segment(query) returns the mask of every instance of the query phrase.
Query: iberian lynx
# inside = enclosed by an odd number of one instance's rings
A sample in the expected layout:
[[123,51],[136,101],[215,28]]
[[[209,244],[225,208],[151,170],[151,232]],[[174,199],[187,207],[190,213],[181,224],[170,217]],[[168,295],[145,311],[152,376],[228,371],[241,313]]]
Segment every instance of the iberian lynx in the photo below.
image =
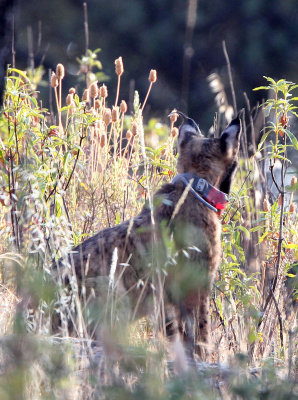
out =
[[[156,267],[167,272],[162,277],[166,329],[168,336],[182,334],[188,353],[205,354],[210,335],[209,297],[216,270],[219,264],[221,255],[221,228],[220,215],[227,203],[232,180],[237,166],[241,125],[239,117],[235,118],[223,132],[219,138],[205,138],[194,121],[178,111],[184,122],[179,128],[178,147],[179,154],[177,169],[179,174],[169,183],[164,185],[155,193],[153,201],[153,210],[146,204],[140,214],[133,219],[111,228],[104,229],[75,248],[70,257],[75,269],[78,280],[86,282],[100,295],[100,286],[95,285],[98,277],[109,276],[113,255],[117,262],[115,273],[119,294],[129,297],[132,316],[139,316],[153,312],[153,288],[159,286],[152,281]],[[176,254],[175,262],[167,264],[167,250],[165,244],[165,233],[169,241],[173,241]]]

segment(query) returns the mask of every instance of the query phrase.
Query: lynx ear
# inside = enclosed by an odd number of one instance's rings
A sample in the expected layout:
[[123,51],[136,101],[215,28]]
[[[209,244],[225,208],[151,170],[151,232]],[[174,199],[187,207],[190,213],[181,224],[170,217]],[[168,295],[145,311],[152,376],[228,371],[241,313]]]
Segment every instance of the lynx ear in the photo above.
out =
[[241,129],[241,123],[239,113],[238,116],[234,119],[231,122],[228,126],[223,132],[220,138],[220,144],[222,153],[227,153],[229,149],[236,148],[238,148],[239,144],[239,140]]
[[194,120],[188,117],[181,112],[179,111],[174,111],[168,116],[170,116],[175,113],[182,117],[183,121],[179,128],[178,145],[179,148],[183,147],[187,142],[195,136],[199,136],[203,137],[203,136],[198,126]]

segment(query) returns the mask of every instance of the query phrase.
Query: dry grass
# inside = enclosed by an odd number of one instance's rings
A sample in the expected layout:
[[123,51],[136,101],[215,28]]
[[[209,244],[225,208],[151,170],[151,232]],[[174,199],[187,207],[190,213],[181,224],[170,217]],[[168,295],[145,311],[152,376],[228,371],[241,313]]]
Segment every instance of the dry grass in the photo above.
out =
[[[297,217],[290,209],[293,195],[285,209],[287,225],[283,233],[285,244],[294,244],[283,249],[273,297],[270,293],[274,263],[280,250],[276,245],[280,207],[273,195],[268,211],[263,209],[263,200],[269,196],[268,186],[263,173],[263,159],[248,157],[248,138],[257,128],[244,126],[242,149],[243,158],[230,201],[231,206],[223,216],[223,259],[214,289],[212,307],[212,360],[219,365],[213,371],[200,363],[202,380],[198,383],[173,376],[167,346],[160,332],[158,317],[134,323],[127,318],[124,296],[117,291],[117,281],[97,305],[99,312],[109,329],[99,342],[90,337],[88,309],[94,295],[86,290],[84,281],[80,293],[74,270],[68,270],[69,287],[64,287],[64,277],[58,274],[54,287],[52,277],[52,261],[68,253],[70,248],[99,230],[129,219],[138,213],[147,199],[150,205],[153,192],[165,181],[169,181],[175,172],[175,131],[172,120],[171,130],[159,123],[144,126],[142,112],[147,96],[142,105],[136,92],[133,110],[128,111],[125,103],[120,100],[120,73],[118,60],[118,83],[115,100],[111,100],[106,87],[91,83],[82,100],[71,89],[65,103],[61,96],[62,75],[60,66],[52,82],[57,108],[57,125],[53,124],[54,118],[40,109],[32,94],[32,86],[22,71],[10,70],[0,127],[2,140],[0,209],[1,243],[1,307],[0,315],[2,344],[0,392],[1,399],[27,399],[51,398],[55,399],[132,398],[168,398],[180,390],[182,394],[191,393],[198,398],[257,398],[261,386],[278,393],[277,387],[285,392],[292,385],[296,362],[295,333],[295,307],[288,268],[294,264],[297,236]],[[54,308],[62,321],[60,338],[51,336],[51,320]],[[183,369],[178,345],[172,348],[177,362],[173,369]],[[68,322],[70,318],[80,339],[69,338]],[[255,372],[248,371],[247,366],[260,368],[257,372],[257,385],[251,378]],[[249,110],[249,121],[258,121],[257,112]],[[160,139],[156,148],[149,147],[153,135]],[[221,118],[230,107],[225,96],[224,108]],[[155,80],[151,72],[148,95]],[[216,120],[215,133],[220,130],[221,120]],[[162,290],[162,280],[158,274],[156,278]],[[156,296],[156,304],[162,303],[163,299]],[[285,376],[276,376],[276,370],[283,372]],[[272,377],[266,381],[262,371]],[[213,386],[208,384],[211,375]],[[222,85],[219,93],[225,93]]]

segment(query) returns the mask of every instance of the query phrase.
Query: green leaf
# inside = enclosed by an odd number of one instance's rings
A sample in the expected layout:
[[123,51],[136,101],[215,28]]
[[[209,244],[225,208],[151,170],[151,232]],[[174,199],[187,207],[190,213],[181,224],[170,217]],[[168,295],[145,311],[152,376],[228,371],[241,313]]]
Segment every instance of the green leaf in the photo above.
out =
[[63,157],[63,168],[66,173],[67,171],[68,165],[70,153],[68,152],[66,152]]
[[165,145],[161,146],[157,149],[155,153],[155,157],[159,156],[161,152],[167,148],[167,147],[168,146]]
[[237,262],[237,257],[232,253],[230,253],[228,254],[231,259],[235,262]]
[[29,80],[25,72],[21,70],[14,68],[9,68],[8,71],[9,75],[10,74],[13,72],[15,72],[22,76],[25,80],[29,82]]
[[71,105],[68,105],[63,107],[59,110],[62,112],[70,109],[71,107]]
[[276,200],[272,205],[271,209],[271,213],[273,216],[276,212],[278,207],[278,200]]
[[298,249],[298,244],[290,243],[288,244],[284,244],[284,247],[290,249]]
[[298,143],[297,139],[292,132],[291,133],[288,129],[284,129],[285,132],[289,138],[293,145],[296,150],[298,150]]
[[[240,274],[244,276],[246,276],[246,275],[243,271],[238,268],[231,268],[229,269]],[[240,283],[241,282],[235,281],[236,282]]]
[[270,233],[271,232],[267,231],[260,237],[258,244],[262,243],[264,240]]
[[216,304],[220,315],[223,320],[224,320],[223,309],[221,300],[219,296],[217,296],[216,300]]
[[55,201],[56,199],[55,204],[56,209],[55,211],[56,217],[60,217],[62,215],[62,211],[64,206],[63,205],[63,200],[61,195],[57,194],[56,193]]
[[250,236],[250,232],[243,226],[240,225],[236,228],[239,230],[240,230],[245,233],[246,236],[249,240]]
[[[254,232],[264,229],[264,226],[256,226],[258,227],[254,227],[250,229],[250,232]],[[267,219],[262,219],[265,220]]]
[[258,150],[260,150],[263,144],[267,138],[270,133],[274,131],[271,129],[270,129],[268,130],[263,134],[259,144],[258,146]]
[[265,86],[259,86],[261,87],[257,87],[253,89],[253,91],[262,90],[268,90],[272,88]]
[[267,118],[270,114],[273,104],[269,104],[266,108],[265,106],[265,115]]
[[89,189],[88,186],[83,182],[80,182],[80,186],[82,186],[88,193]]
[[277,85],[275,84],[277,84],[275,80],[270,77],[263,76],[266,80],[270,82],[275,86]]
[[115,221],[115,225],[118,225],[120,222],[120,215],[119,211],[116,212]]
[[6,163],[3,153],[3,152],[0,148],[0,159],[2,162],[4,166]]

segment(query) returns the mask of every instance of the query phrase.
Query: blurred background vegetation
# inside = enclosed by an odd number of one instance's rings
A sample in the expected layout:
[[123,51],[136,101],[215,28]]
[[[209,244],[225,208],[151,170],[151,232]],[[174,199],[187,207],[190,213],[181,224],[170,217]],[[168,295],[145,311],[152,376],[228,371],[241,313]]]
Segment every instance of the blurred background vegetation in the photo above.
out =
[[[143,99],[147,89],[147,74],[151,68],[157,69],[159,76],[158,83],[153,91],[147,111],[159,117],[165,116],[167,111],[175,107],[187,112],[200,121],[203,126],[211,126],[216,108],[206,77],[216,71],[228,83],[226,63],[221,42],[226,41],[239,101],[238,108],[246,104],[242,92],[247,92],[252,104],[261,99],[259,92],[253,94],[251,89],[259,85],[263,75],[297,81],[298,37],[298,9],[296,0],[249,0],[243,1],[199,0],[87,0],[89,29],[89,49],[101,48],[98,58],[102,63],[104,73],[110,78],[113,88],[117,78],[114,72],[114,60],[122,55],[125,68],[122,84],[122,95],[127,99],[136,87]],[[55,69],[57,62],[62,62],[66,67],[68,83],[64,87],[69,87],[77,82],[78,63],[76,59],[85,53],[83,0],[54,0],[48,1],[30,0],[2,0],[1,9],[2,27],[0,31],[2,38],[1,63],[11,62],[12,18],[14,13],[16,63],[21,68],[37,66],[42,63],[46,69],[44,77],[47,81],[47,68]]]

